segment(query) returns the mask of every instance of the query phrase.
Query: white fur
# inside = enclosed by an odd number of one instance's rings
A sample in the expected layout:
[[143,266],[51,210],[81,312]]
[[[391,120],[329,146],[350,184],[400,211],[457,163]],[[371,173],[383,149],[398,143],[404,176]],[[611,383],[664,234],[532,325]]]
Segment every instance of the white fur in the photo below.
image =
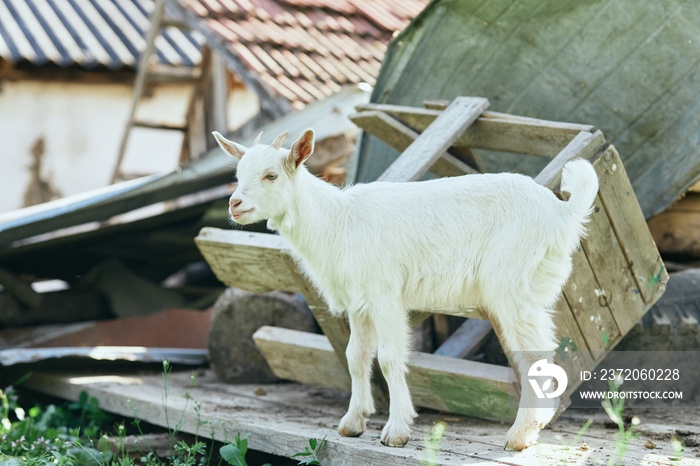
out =
[[[340,422],[339,433],[353,437],[365,431],[365,420],[374,410],[370,384],[371,365],[376,352],[390,392],[390,416],[380,440],[390,446],[403,446],[409,438],[414,411],[405,378],[410,345],[407,309],[457,309],[468,305],[484,308],[500,330],[506,350],[517,355],[513,362],[522,378],[532,362],[517,352],[542,351],[553,353],[557,346],[551,310],[571,270],[571,254],[578,245],[598,189],[597,175],[589,162],[581,160],[570,161],[563,170],[562,189],[572,195],[566,203],[528,177],[516,174],[484,174],[409,183],[376,182],[339,189],[311,175],[302,163],[313,151],[313,131],[307,129],[289,150],[257,144],[247,149],[215,134],[222,148],[240,159],[237,171],[238,187],[231,198],[231,213],[241,225],[267,219],[269,227],[289,239],[298,262],[335,313],[347,312],[351,328],[347,356],[352,382],[352,394],[348,412]],[[519,450],[535,443],[540,429],[553,418],[554,410],[521,407],[537,405],[537,400],[523,396],[515,423],[507,434],[506,447]]]

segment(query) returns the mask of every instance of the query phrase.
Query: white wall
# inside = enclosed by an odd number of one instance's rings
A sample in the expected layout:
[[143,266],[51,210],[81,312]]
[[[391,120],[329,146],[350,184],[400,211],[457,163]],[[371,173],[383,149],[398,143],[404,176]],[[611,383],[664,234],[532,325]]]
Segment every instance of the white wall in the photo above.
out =
[[[38,139],[43,137],[45,142],[42,163],[41,178],[51,184],[60,195],[69,195],[108,185],[113,171],[119,144],[130,109],[133,87],[125,84],[95,84],[28,81],[3,81],[0,85],[0,213],[22,207],[26,190],[31,181],[30,168],[33,159],[31,149]],[[176,167],[180,150],[181,134],[177,132],[136,130],[132,134],[123,165],[124,171],[147,174],[170,171]],[[139,114],[142,119],[176,123],[183,119],[191,86],[169,85],[157,87],[151,98],[143,101]],[[257,113],[257,99],[245,90],[232,93],[229,100],[229,124],[235,128]]]

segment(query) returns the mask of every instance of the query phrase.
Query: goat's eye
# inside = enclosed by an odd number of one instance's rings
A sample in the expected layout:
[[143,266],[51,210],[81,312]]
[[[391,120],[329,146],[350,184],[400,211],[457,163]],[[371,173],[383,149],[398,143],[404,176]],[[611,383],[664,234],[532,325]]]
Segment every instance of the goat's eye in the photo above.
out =
[[276,180],[278,175],[273,173],[267,173],[265,177],[267,180],[272,181]]

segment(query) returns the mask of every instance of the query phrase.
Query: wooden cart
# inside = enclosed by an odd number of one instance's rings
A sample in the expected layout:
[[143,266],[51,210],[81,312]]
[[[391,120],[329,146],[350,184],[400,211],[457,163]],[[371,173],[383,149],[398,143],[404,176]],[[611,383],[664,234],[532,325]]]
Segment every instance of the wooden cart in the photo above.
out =
[[[451,102],[426,102],[426,108],[373,104],[362,105],[351,119],[368,133],[378,137],[402,153],[379,179],[386,181],[415,181],[429,171],[438,176],[454,176],[477,172],[482,167],[477,150],[500,151],[553,159],[534,180],[558,193],[562,167],[569,160],[579,157],[591,160],[599,177],[600,187],[586,238],[573,256],[573,272],[556,307],[556,320],[559,342],[558,361],[569,373],[570,383],[562,399],[561,410],[568,406],[568,396],[578,385],[578,371],[592,369],[622,338],[662,294],[668,277],[618,153],[593,126],[546,121],[486,111],[489,102],[484,98],[459,97]],[[345,319],[331,316],[326,305],[291,259],[286,241],[277,235],[204,228],[196,239],[197,245],[219,279],[227,285],[258,292],[277,290],[303,293],[325,336],[264,326],[253,337],[276,375],[282,378],[325,387],[350,389],[345,356],[349,330]],[[482,418],[511,421],[516,414],[519,386],[511,368],[425,353],[415,353],[410,362],[408,380],[415,405]],[[449,314],[481,319],[489,318],[481,309],[471,308]],[[417,323],[430,314],[416,310],[411,319]]]

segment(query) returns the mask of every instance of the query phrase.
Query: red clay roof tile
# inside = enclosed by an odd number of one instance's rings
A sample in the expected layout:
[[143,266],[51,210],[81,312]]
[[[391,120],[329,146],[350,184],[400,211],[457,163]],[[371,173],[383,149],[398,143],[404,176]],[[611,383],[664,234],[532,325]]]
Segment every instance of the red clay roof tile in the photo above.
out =
[[293,108],[301,108],[310,102],[338,91],[342,85],[363,82],[374,83],[388,43],[395,31],[403,29],[427,4],[429,0],[184,0],[184,4],[205,20],[205,24],[229,43],[232,50],[259,78],[273,93],[287,100]]

